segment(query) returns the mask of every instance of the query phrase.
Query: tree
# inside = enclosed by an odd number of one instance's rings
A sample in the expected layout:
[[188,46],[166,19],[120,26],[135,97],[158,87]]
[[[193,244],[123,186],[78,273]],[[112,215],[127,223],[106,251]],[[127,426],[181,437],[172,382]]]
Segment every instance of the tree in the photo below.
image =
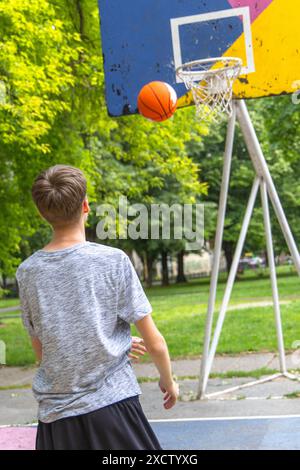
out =
[[[230,185],[224,230],[223,250],[227,263],[228,272],[230,269],[237,240],[240,230],[245,210],[246,202],[249,196],[254,177],[254,173],[251,162],[241,136],[239,129],[235,128],[237,132],[234,146]],[[220,127],[212,127],[208,136],[204,138],[202,142],[198,143],[192,143],[189,147],[189,153],[201,167],[203,177],[208,185],[208,193],[205,199],[207,205],[205,213],[206,229],[206,238],[209,239],[212,246],[215,234],[216,220],[216,212],[218,207],[221,181],[224,151],[226,131],[226,127],[224,124]],[[261,216],[261,209],[257,206],[255,209],[254,215],[247,240],[247,249],[253,249],[257,250],[263,247],[263,226]]]
[[[276,186],[280,196],[289,221],[298,242],[300,235],[298,220],[300,213],[300,200],[299,175],[300,169],[299,108],[293,104],[290,96],[283,96],[250,101],[248,104],[251,116]],[[249,196],[254,176],[253,167],[242,137],[238,127],[234,145],[231,177],[227,211],[226,215],[223,248],[227,263],[227,269],[230,269],[233,254],[239,234],[247,200]],[[209,135],[200,142],[190,142],[189,147],[189,153],[202,168],[202,176],[208,184],[207,202],[212,203],[217,207],[219,196],[222,164],[225,142],[225,126],[217,127],[211,127]],[[258,197],[245,246],[245,250],[256,252],[265,250],[265,237],[260,198]],[[277,220],[272,213],[272,224],[275,246],[275,252],[279,253],[286,250],[286,244]],[[212,212],[209,208],[206,219],[206,229],[207,238],[214,238],[215,224],[210,221]]]
[[1,92],[0,115],[0,162],[1,166],[0,185],[1,202],[0,223],[0,257],[3,274],[12,275],[18,261],[18,246],[23,236],[32,234],[37,227],[37,223],[32,216],[33,207],[30,201],[30,185],[38,168],[42,167],[43,158],[49,153],[50,147],[48,140],[50,130],[57,116],[69,110],[69,105],[63,97],[65,89],[73,85],[71,62],[78,59],[81,47],[78,34],[64,34],[62,22],[56,17],[54,8],[45,0],[11,0],[10,2],[0,1],[0,76]]
[[[252,104],[251,109],[256,116],[257,126],[259,130],[259,138],[262,140],[265,153],[275,185],[281,199],[281,201],[297,243],[300,244],[300,230],[299,226],[300,206],[300,189],[299,185],[300,171],[300,139],[299,135],[300,127],[299,105],[294,104],[290,96],[282,96],[278,97],[273,97],[258,101]],[[275,244],[275,250],[279,253],[287,250],[286,243],[277,220],[272,211],[272,226]]]
[[[191,138],[199,140],[206,126],[194,126],[192,113],[188,110],[179,113],[174,119],[158,126],[137,116],[126,119],[112,119],[107,116],[104,94],[104,78],[97,3],[93,0],[13,0],[6,2],[0,0],[0,96],[0,161],[2,170],[0,178],[1,206],[0,223],[0,259],[3,273],[12,275],[20,260],[49,236],[49,227],[40,218],[31,200],[30,190],[34,178],[43,169],[57,163],[71,164],[80,167],[88,177],[88,195],[93,207],[100,202],[116,202],[120,194],[126,194],[132,202],[144,200],[147,204],[158,199],[166,186],[168,177],[172,177],[179,199],[184,195],[191,197],[205,189],[198,181],[198,168],[188,157],[184,143]],[[95,214],[92,214],[88,233],[94,237]]]

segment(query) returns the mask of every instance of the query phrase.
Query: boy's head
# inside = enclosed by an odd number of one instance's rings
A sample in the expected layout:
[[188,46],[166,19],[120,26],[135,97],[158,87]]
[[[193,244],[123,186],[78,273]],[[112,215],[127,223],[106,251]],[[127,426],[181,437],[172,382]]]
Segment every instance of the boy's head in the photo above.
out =
[[85,178],[81,170],[72,166],[64,165],[55,165],[41,172],[34,181],[32,188],[32,197],[40,213],[54,228],[61,227],[78,223],[83,219],[85,221],[89,209],[86,194],[87,187]]

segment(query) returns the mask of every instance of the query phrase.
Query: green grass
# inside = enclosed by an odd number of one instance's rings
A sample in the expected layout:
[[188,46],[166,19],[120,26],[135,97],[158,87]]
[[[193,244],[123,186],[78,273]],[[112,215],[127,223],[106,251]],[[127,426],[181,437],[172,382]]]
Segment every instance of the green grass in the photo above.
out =
[[[259,379],[264,376],[272,375],[278,373],[278,370],[266,368],[255,369],[257,370],[245,371],[228,371],[224,373],[211,373],[210,376],[211,379],[215,379],[218,378],[222,379],[245,378],[252,378]],[[200,376],[192,375],[186,375],[184,376],[176,376],[176,381],[193,380],[198,381]],[[150,382],[157,383],[157,377],[144,377],[140,376],[137,381],[140,383],[152,383]],[[0,389],[1,391],[1,386]]]
[[[191,280],[188,284],[172,285],[164,288],[157,286],[146,290],[148,296],[153,307],[153,316],[159,329],[166,338],[172,358],[199,357],[202,351],[206,309],[209,290],[209,279]],[[273,311],[272,306],[231,310],[227,314],[218,349],[218,354],[235,354],[251,351],[276,351],[277,346]],[[300,339],[300,303],[299,280],[298,276],[292,274],[290,267],[279,268],[278,284],[281,300],[290,300],[290,304],[281,306],[286,348],[291,350],[293,342]],[[5,318],[0,321],[0,339],[4,340],[7,346],[7,365],[28,365],[34,363],[34,356],[31,350],[30,341],[19,318]],[[271,289],[267,271],[261,279],[254,272],[247,272],[243,278],[236,282],[233,292],[231,306],[253,302],[271,300]],[[222,273],[217,295],[217,307],[221,303],[226,276]],[[8,301],[2,301],[2,307],[12,304],[13,298]],[[133,333],[137,335],[137,331],[133,327]],[[150,359],[145,355],[144,362]]]
[[23,384],[21,385],[16,385],[0,386],[0,391],[16,390],[31,389],[31,384]]
[[[32,351],[30,339],[27,333],[22,324],[21,319],[15,318],[10,319],[0,320],[0,339],[4,341],[6,345],[6,361],[7,365],[13,366],[35,364],[35,359],[33,351]],[[3,326],[5,327],[1,327],[1,323]]]
[[[263,308],[250,308],[228,312],[224,325],[218,348],[218,353],[223,354],[235,354],[248,351],[275,351],[277,347],[273,311],[272,307],[265,307]],[[199,356],[202,350],[205,319],[205,315],[200,312],[198,314],[193,312],[193,307],[189,309],[188,304],[182,307],[177,306],[169,310],[165,309],[154,314],[155,321],[158,327],[166,338],[172,358],[181,357]],[[300,302],[293,302],[289,305],[282,305],[283,328],[285,333],[285,342],[287,349],[291,349],[293,342],[300,338],[300,324],[299,320]],[[154,301],[154,311],[158,312]]]
[[292,399],[296,399],[300,398],[300,391],[296,392],[293,392],[285,395],[284,394],[285,398]]
[[[176,296],[176,302],[185,303],[187,296],[189,304],[193,303],[199,307],[199,304],[206,305],[209,291],[209,278],[192,280],[187,284],[174,284],[168,287],[164,287],[156,286],[146,290],[150,300],[160,301],[163,307],[165,302],[169,303],[170,296]],[[271,290],[270,281],[268,277],[268,270],[265,270],[264,277],[260,279],[251,271],[237,281],[234,286],[232,298],[232,304],[250,301],[263,300],[271,299]],[[299,277],[282,268],[278,270],[278,283],[281,299],[290,299],[295,298],[300,300],[299,283]],[[226,280],[226,276],[223,272],[220,277],[220,281],[217,293],[217,302],[221,302]]]
[[19,304],[19,299],[13,298],[11,299],[1,299],[0,302],[0,309],[2,308],[11,307]]
[[210,374],[210,378],[232,379],[235,378],[246,378],[250,377],[252,378],[259,379],[264,376],[270,376],[275,374],[278,373],[278,370],[266,368],[262,368],[249,371],[228,371],[224,373],[212,373]]
[[[205,319],[209,289],[209,283],[207,279],[202,279],[185,284],[175,285],[165,288],[156,287],[147,290],[147,294],[153,307],[153,316],[159,328],[167,340],[172,358],[199,356],[202,350]],[[277,346],[273,311],[272,307],[261,307],[236,310],[227,313],[217,353],[232,354],[250,351],[275,351]],[[298,276],[290,274],[289,267],[279,271],[278,283],[281,300],[288,300],[292,303],[281,306],[286,347],[290,350],[293,342],[300,338],[300,304],[299,281]],[[235,284],[230,305],[271,300],[271,286],[268,278],[259,279],[250,271],[245,278]],[[225,283],[219,285],[217,295],[217,307],[221,302]],[[137,330],[133,329],[135,335]]]

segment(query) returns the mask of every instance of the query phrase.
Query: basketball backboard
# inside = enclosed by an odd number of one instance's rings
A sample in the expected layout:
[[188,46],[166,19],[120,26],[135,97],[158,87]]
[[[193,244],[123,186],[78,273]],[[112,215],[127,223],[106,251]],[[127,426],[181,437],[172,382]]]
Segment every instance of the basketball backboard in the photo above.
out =
[[228,56],[241,58],[243,62],[242,74],[234,86],[234,97],[239,98],[253,98],[294,92],[300,69],[300,28],[298,22],[299,0],[118,0],[99,0],[102,40],[106,86],[106,97],[109,114],[113,117],[137,113],[137,99],[139,91],[146,83],[156,80],[166,81],[176,89],[181,107],[191,103],[191,96],[176,76],[175,69],[184,62],[212,57]]

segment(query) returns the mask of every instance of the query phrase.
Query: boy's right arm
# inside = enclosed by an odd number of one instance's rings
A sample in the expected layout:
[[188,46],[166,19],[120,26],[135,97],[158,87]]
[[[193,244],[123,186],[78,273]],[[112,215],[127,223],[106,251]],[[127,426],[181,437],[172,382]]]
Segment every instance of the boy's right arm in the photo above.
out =
[[147,350],[156,366],[160,374],[160,378],[159,385],[161,390],[164,394],[164,405],[165,409],[171,409],[175,404],[179,394],[179,388],[177,383],[173,379],[170,359],[167,345],[165,340],[157,328],[150,313],[134,323],[143,339]]

